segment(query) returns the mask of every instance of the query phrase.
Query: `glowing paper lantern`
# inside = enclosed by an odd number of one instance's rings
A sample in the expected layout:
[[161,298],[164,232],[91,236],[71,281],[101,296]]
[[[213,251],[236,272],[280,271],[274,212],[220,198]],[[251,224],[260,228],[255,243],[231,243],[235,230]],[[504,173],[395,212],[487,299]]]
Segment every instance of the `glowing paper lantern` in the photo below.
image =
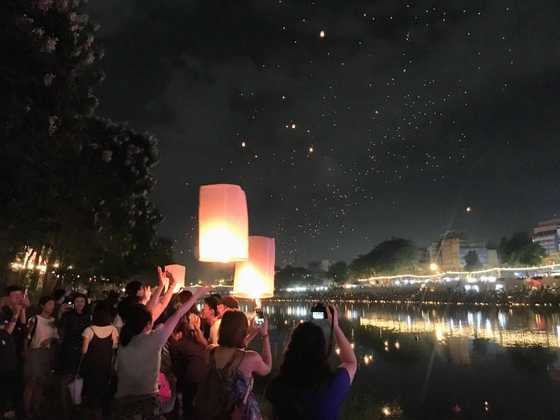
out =
[[248,259],[248,216],[245,192],[238,185],[220,184],[202,186],[200,190],[199,213],[199,260],[206,262],[223,262],[221,263],[244,261]]
[[239,297],[255,299],[266,298],[272,297],[274,290],[275,256],[275,242],[273,238],[258,236],[251,236],[249,239],[249,260],[244,262],[237,263],[235,268],[234,285],[233,294]]
[[174,293],[177,293],[181,289],[185,287],[186,271],[186,267],[182,265],[176,264],[171,265],[165,265],[165,271],[171,273],[176,282]]

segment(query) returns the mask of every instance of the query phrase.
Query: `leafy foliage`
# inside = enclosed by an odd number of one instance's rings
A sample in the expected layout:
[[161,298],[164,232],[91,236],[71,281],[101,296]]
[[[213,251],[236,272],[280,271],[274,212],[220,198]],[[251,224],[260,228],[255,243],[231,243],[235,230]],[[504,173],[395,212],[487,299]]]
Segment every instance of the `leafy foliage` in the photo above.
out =
[[500,259],[504,264],[512,266],[519,265],[523,265],[532,266],[540,264],[546,255],[546,252],[540,245],[533,242],[529,234],[525,232],[519,232],[514,234],[513,234],[511,238],[504,237],[500,242],[498,250]]
[[94,34],[97,29],[83,12],[79,0],[7,0],[0,3],[0,45],[4,52],[0,67],[0,88],[2,92],[0,162],[4,172],[0,182],[0,218],[3,222],[0,238],[0,264],[4,269],[15,255],[25,249],[39,250],[39,257],[78,267],[82,273],[128,275],[145,265],[153,255],[170,256],[171,243],[156,238],[155,228],[162,218],[149,198],[154,182],[152,171],[158,157],[156,140],[150,136],[93,116],[97,103],[93,90],[105,77],[98,63],[104,54],[96,43]]
[[340,261],[333,264],[329,269],[329,276],[337,283],[343,283],[347,280],[348,274],[348,266],[345,261]]
[[357,257],[350,265],[350,269],[354,276],[365,276],[377,274],[393,274],[405,272],[415,272],[419,261],[419,253],[413,242],[409,240],[398,238],[393,238],[377,245],[372,251],[365,255]]
[[469,271],[473,271],[482,267],[481,261],[480,261],[478,253],[475,250],[471,250],[466,254],[465,259],[465,270]]
[[278,270],[275,275],[275,285],[277,289],[285,288],[297,283],[309,283],[311,277],[311,273],[305,268],[301,267],[295,267],[288,265],[282,269]]

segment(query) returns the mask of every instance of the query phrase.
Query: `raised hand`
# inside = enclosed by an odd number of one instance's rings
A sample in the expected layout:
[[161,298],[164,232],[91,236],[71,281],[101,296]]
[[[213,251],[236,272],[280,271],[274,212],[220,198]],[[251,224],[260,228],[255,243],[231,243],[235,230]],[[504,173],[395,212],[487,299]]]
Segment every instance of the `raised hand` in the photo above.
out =
[[158,265],[157,269],[158,275],[158,283],[160,288],[162,289],[166,288],[165,287],[168,283],[168,272],[162,270]]
[[259,332],[261,336],[267,336],[268,334],[268,320],[269,319],[265,318],[263,323],[258,329]]
[[177,281],[174,277],[172,273],[168,271],[166,271],[165,274],[166,278],[169,280],[169,288],[174,291]]
[[338,327],[339,316],[337,308],[333,305],[328,305],[327,310],[327,315],[328,319],[332,324],[334,327]]

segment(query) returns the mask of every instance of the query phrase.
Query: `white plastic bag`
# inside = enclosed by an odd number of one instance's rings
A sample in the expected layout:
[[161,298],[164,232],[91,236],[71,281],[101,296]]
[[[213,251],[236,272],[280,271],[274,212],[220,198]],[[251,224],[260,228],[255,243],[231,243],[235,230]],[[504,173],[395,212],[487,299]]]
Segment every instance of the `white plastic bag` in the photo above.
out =
[[72,402],[75,405],[81,405],[82,401],[83,379],[82,377],[76,376],[68,385],[68,387],[70,394]]

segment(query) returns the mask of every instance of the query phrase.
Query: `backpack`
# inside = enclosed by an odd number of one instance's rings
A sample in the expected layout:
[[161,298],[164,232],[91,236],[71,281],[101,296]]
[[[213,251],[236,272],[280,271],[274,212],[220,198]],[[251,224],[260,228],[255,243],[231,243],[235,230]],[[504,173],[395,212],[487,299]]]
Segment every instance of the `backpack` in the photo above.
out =
[[237,349],[231,358],[222,369],[218,369],[216,365],[215,355],[216,347],[210,351],[208,374],[206,380],[201,383],[197,394],[194,403],[195,418],[201,420],[220,420],[240,418],[240,413],[243,402],[239,400],[236,390],[236,381],[238,377],[238,369],[246,353]]

